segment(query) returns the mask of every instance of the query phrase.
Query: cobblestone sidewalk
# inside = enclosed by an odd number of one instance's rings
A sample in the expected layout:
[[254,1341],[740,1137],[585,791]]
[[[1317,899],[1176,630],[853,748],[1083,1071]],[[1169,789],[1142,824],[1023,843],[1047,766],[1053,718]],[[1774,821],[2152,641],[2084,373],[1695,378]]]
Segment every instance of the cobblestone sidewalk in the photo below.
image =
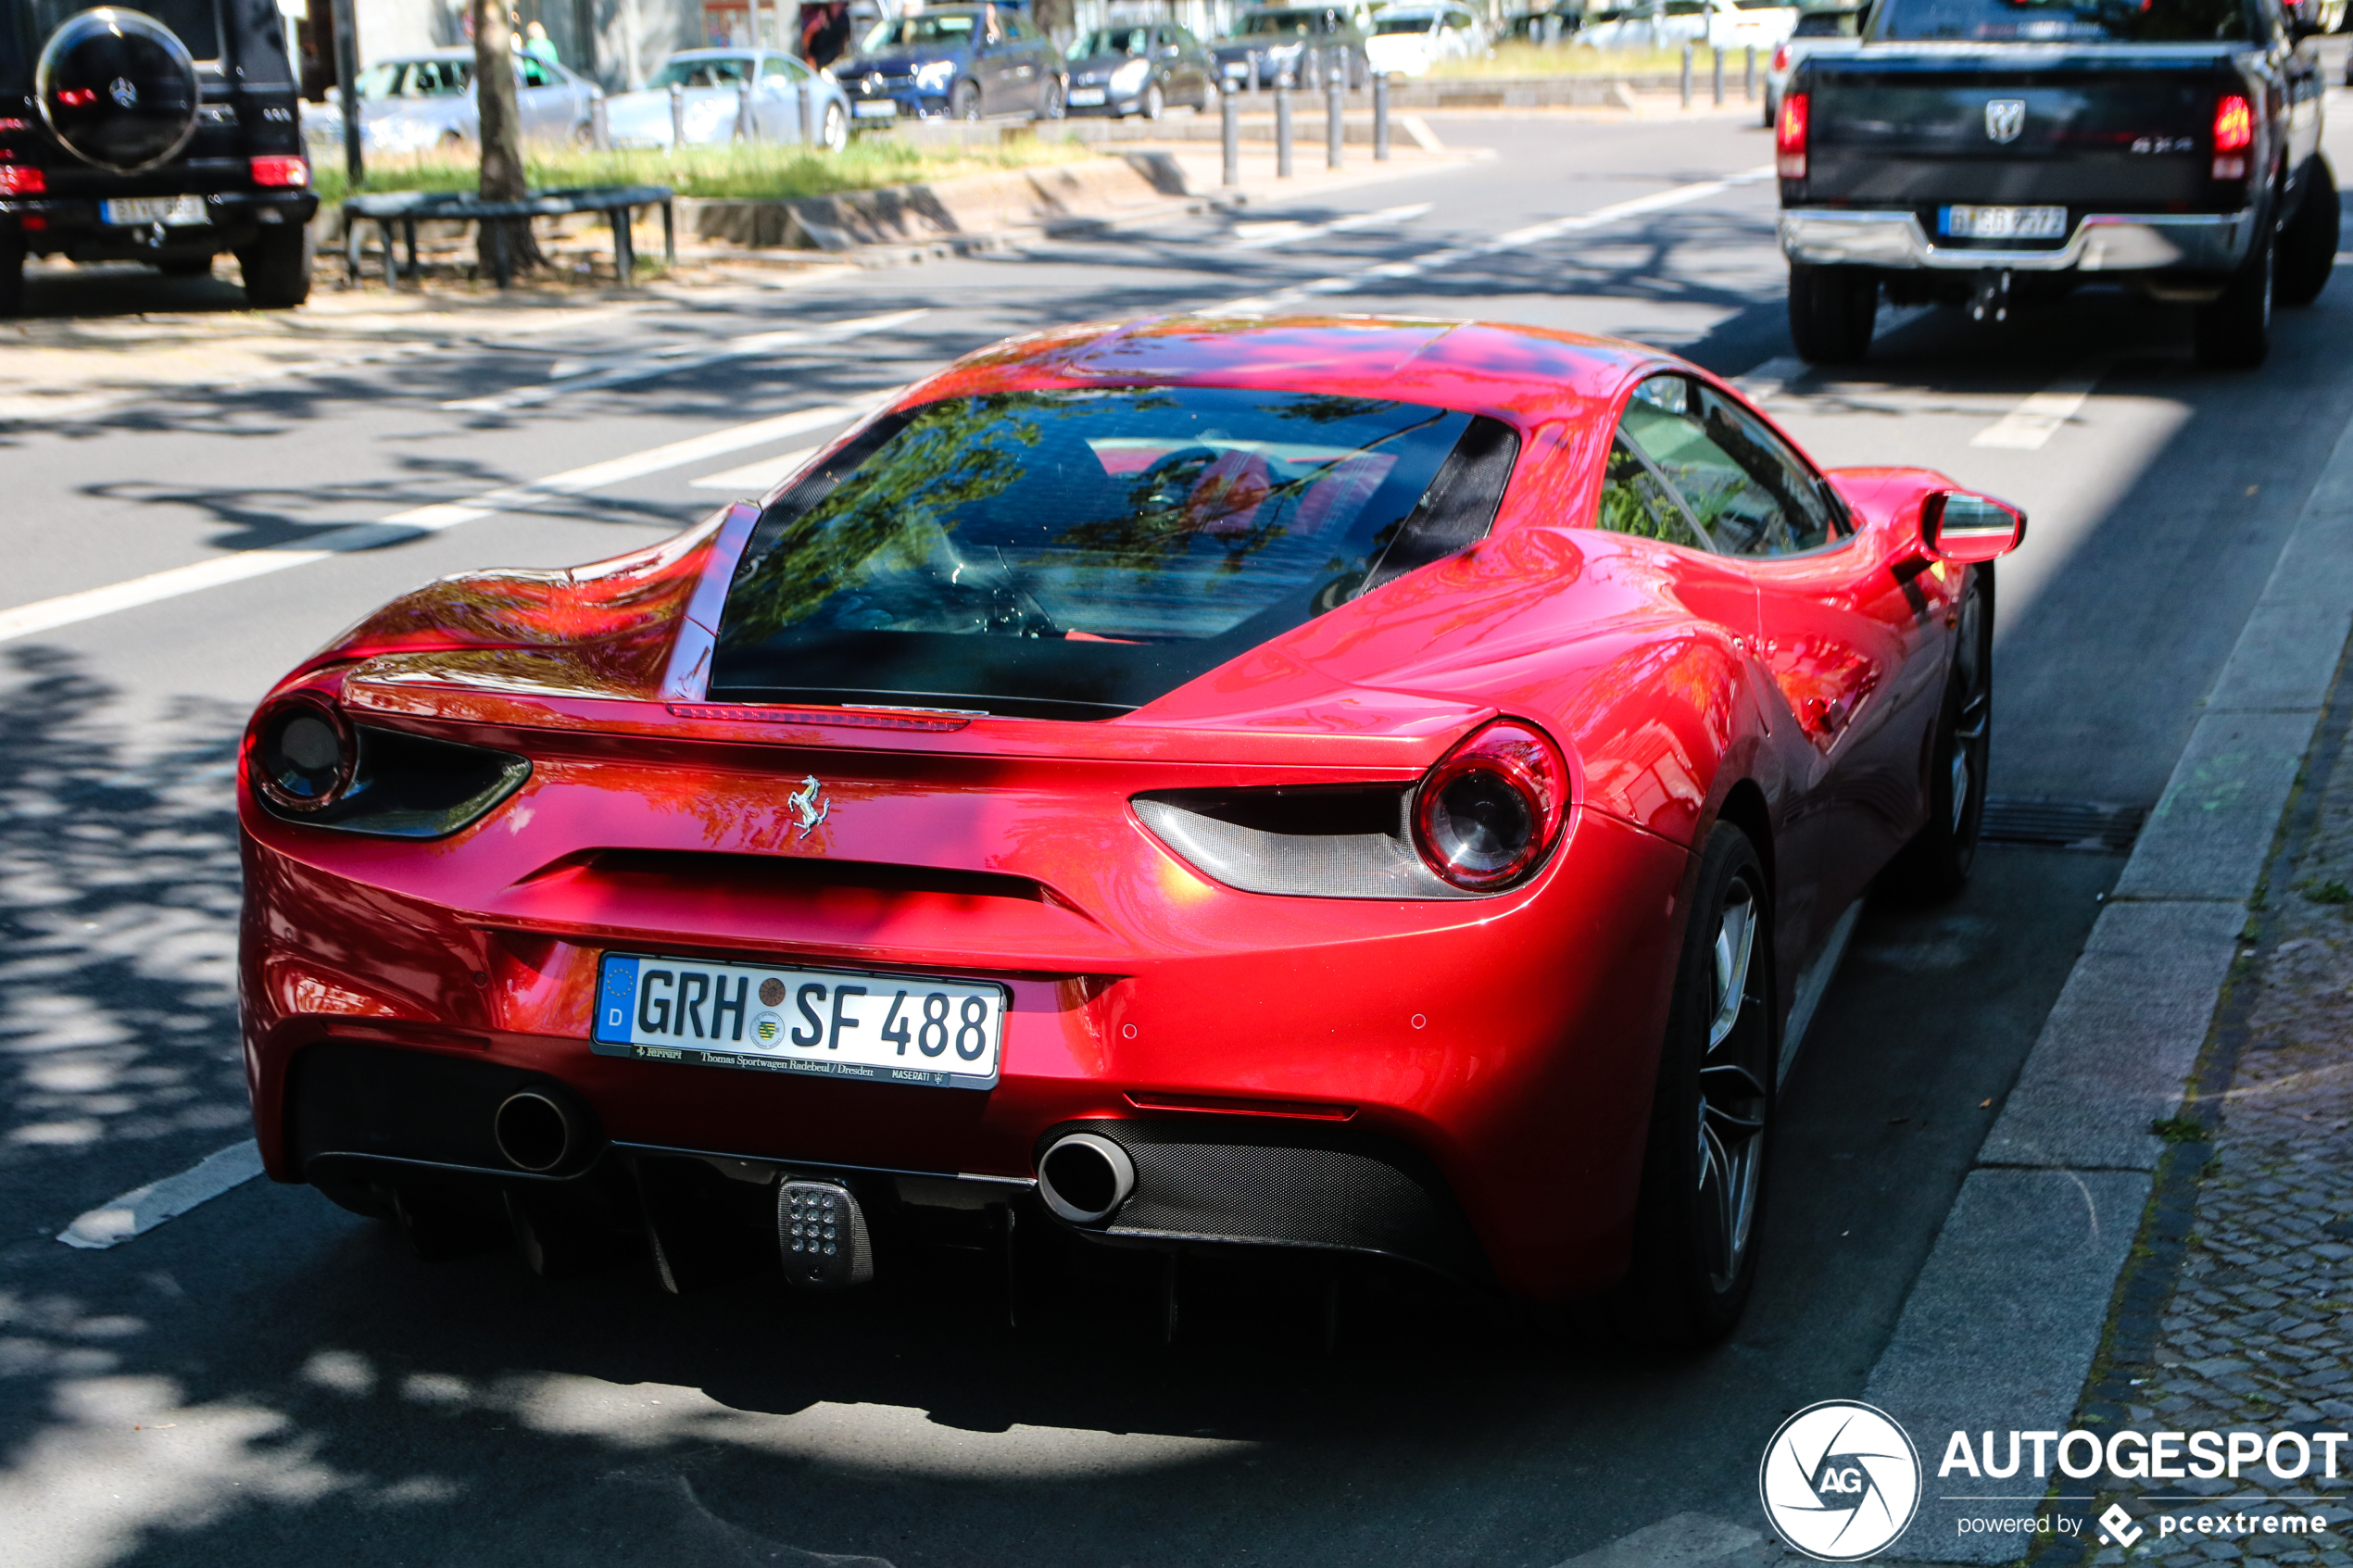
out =
[[[2123,1423],[2143,1431],[2353,1432],[2353,752],[2329,769],[2309,839],[2258,911],[2263,942],[2242,965],[2244,1034],[2229,1089],[2194,1101],[2183,1111],[2213,1142],[2193,1205],[2179,1283],[2161,1316],[2154,1356],[2126,1386]],[[2145,1532],[2129,1549],[2109,1544],[2093,1553],[2094,1564],[2208,1562],[2353,1564],[2353,1444],[2339,1447],[2336,1479],[2323,1478],[2317,1446],[2310,1474],[2281,1481],[2261,1461],[2242,1466],[2237,1478],[2154,1483],[2111,1478],[2087,1514],[2120,1500]],[[2325,1513],[2331,1529],[2311,1537],[2263,1533],[2264,1516]],[[2246,1515],[2228,1535],[2166,1532],[2162,1519]],[[2101,1409],[2091,1401],[2078,1422],[2097,1431]]]

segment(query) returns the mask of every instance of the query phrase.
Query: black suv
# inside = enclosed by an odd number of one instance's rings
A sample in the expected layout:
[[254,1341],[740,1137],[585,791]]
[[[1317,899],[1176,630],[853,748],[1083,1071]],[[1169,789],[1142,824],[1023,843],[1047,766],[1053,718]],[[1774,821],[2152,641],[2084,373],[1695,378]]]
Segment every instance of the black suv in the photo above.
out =
[[316,210],[282,20],[273,0],[140,0],[137,5],[79,10],[75,0],[0,0],[0,316],[21,309],[23,262],[29,255],[63,254],[78,261],[136,259],[171,275],[202,273],[220,251],[234,252],[253,306],[288,307],[307,298],[310,275],[307,224]]

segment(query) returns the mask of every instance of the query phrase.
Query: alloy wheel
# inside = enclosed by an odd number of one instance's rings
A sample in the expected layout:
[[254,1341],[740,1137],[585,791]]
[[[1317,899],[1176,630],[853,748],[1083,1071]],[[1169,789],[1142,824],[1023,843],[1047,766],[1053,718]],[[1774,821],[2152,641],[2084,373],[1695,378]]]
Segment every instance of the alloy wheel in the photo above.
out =
[[1767,1111],[1769,1032],[1761,997],[1752,982],[1760,916],[1755,886],[1743,875],[1728,889],[1715,936],[1711,974],[1713,1006],[1706,1048],[1700,1066],[1695,1124],[1697,1181],[1704,1260],[1716,1290],[1730,1290],[1738,1278],[1748,1251],[1758,1198]]

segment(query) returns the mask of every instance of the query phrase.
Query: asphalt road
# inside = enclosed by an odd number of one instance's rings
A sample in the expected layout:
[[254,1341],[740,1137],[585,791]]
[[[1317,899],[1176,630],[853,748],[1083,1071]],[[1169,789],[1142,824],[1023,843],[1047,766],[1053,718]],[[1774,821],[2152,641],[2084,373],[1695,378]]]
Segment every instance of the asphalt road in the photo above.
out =
[[[945,1276],[819,1301],[750,1283],[673,1301],[634,1269],[542,1282],[502,1255],[433,1265],[307,1190],[254,1182],[110,1251],[75,1251],[53,1238],[78,1213],[242,1136],[232,961],[237,883],[228,761],[245,712],[277,673],[376,603],[433,575],[479,565],[571,564],[652,541],[726,498],[692,482],[822,441],[842,418],[434,531],[332,532],[805,409],[860,402],[1007,332],[1317,289],[1299,307],[1491,317],[1630,335],[1781,386],[1768,406],[1824,463],[1923,462],[2026,505],[2033,533],[2002,572],[1994,788],[1998,795],[2151,804],[2353,401],[2353,279],[2282,320],[2271,364],[2256,375],[2195,370],[2186,313],[2088,294],[1992,330],[1944,310],[1895,316],[1867,366],[1832,379],[1789,365],[1765,133],[1731,119],[1627,125],[1463,118],[1441,130],[1495,159],[1249,218],[1303,225],[1245,247],[1225,217],[1100,240],[614,312],[554,312],[508,343],[0,433],[0,611],[208,563],[296,564],[55,626],[0,645],[0,1559],[13,1563],[891,1563],[1396,1562],[1545,1568],[1680,1512],[1755,1524],[1754,1466],[1782,1412],[1861,1389],[1957,1188],[2121,861],[2108,854],[1994,847],[1964,897],[1936,909],[1872,909],[1789,1083],[1760,1289],[1735,1340],[1689,1361],[1629,1358],[1575,1321],[1383,1280],[1351,1284],[1329,1351],[1313,1282],[1209,1273],[1189,1280],[1178,1343],[1160,1344],[1150,1292],[1100,1280],[1014,1334],[988,1280]],[[635,373],[664,351],[667,372],[498,408],[445,407],[546,384],[561,361]],[[137,280],[124,305],[202,308],[233,290]],[[847,322],[856,334],[719,358],[732,338]],[[1523,230],[1674,191],[1673,204],[1596,222]]]

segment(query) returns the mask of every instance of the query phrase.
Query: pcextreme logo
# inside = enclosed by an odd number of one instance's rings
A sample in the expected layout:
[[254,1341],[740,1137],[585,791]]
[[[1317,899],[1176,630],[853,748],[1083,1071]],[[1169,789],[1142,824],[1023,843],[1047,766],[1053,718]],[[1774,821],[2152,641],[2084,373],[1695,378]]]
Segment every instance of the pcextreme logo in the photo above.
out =
[[1911,1523],[1920,1496],[1922,1469],[1916,1449],[1903,1428],[1879,1409],[1858,1402],[1833,1400],[1814,1404],[1788,1418],[1769,1440],[1759,1471],[1760,1499],[1768,1520],[1788,1545],[1809,1557],[1827,1562],[1852,1562],[1870,1557],[1898,1538]]

